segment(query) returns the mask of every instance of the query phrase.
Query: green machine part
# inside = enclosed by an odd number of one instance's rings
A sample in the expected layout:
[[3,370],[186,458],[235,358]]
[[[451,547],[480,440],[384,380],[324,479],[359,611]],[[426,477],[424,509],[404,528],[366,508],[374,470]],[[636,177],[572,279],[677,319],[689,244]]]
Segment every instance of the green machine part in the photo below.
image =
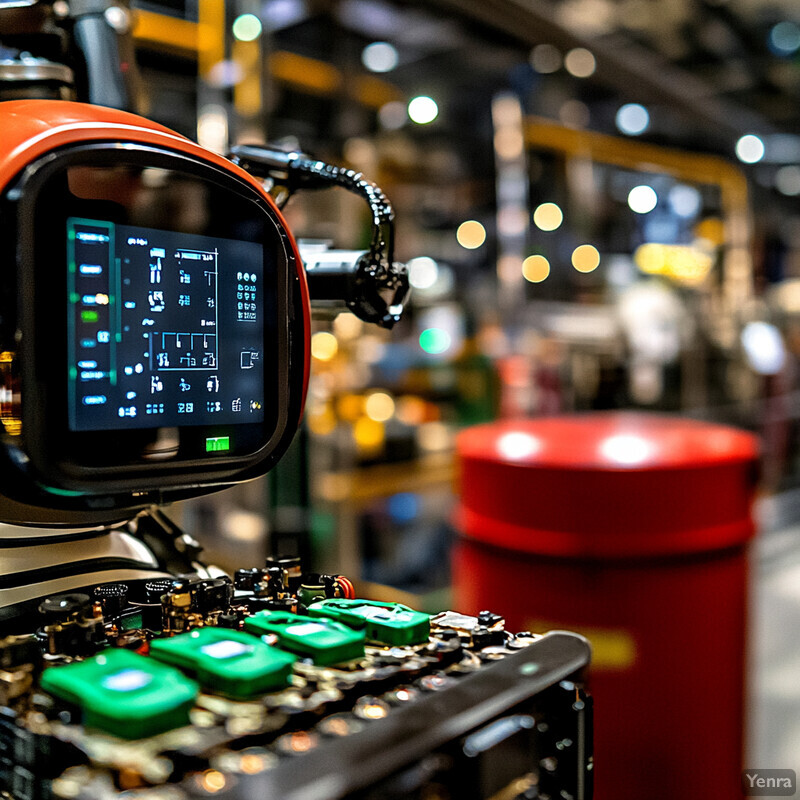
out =
[[383,602],[358,599],[327,599],[313,604],[307,609],[311,617],[327,617],[341,622],[358,629],[365,629],[367,640],[394,646],[421,644],[428,641],[430,632],[430,619],[429,615],[411,609],[399,603]]
[[151,644],[150,653],[153,658],[187,670],[194,674],[201,685],[232,698],[241,699],[248,698],[261,693],[283,689],[288,685],[296,657],[279,649],[253,638],[250,634],[234,630],[208,627],[178,635],[168,639],[154,640]]
[[190,710],[198,693],[199,686],[174,668],[124,649],[109,649],[84,661],[61,666],[53,666],[43,671],[41,686],[56,697],[82,708],[84,724],[126,739],[135,739],[151,736],[188,724]]
[[287,612],[265,610],[246,618],[244,622],[245,631],[258,636],[274,634],[278,640],[278,647],[311,659],[315,665],[327,666],[364,657],[365,635],[363,631],[355,631],[340,622],[325,618],[315,619]]

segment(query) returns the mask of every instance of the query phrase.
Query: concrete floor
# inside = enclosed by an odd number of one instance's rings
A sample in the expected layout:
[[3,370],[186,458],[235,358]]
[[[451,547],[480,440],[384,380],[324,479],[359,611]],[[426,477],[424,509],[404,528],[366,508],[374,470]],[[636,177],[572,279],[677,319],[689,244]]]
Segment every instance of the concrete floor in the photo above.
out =
[[749,730],[746,763],[747,768],[788,768],[800,773],[800,522],[800,489],[760,501],[757,511],[762,532],[754,548],[753,593],[751,640],[751,672]]

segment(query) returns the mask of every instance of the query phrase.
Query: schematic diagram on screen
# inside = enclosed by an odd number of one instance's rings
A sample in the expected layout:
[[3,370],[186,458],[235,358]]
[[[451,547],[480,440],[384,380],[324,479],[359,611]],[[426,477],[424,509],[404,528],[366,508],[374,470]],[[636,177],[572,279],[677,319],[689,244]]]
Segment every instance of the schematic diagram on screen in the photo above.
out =
[[71,418],[76,429],[91,429],[116,416],[128,427],[151,425],[232,423],[244,417],[255,421],[263,416],[264,384],[264,352],[263,259],[258,243],[117,224],[108,221],[71,218],[68,222],[70,300],[68,314],[68,334],[70,351]]
[[[178,277],[178,287],[172,300],[178,307],[192,313],[179,315],[195,324],[182,330],[160,330],[156,327],[146,334],[149,343],[148,352],[151,371],[177,371],[216,370],[218,365],[217,331],[218,325],[219,291],[218,250],[194,250],[179,248],[172,255],[174,270]],[[153,247],[150,251],[150,282],[152,287],[161,286],[163,263],[167,256],[166,248]],[[154,316],[163,313],[170,301],[163,289],[151,288],[148,293],[149,312]],[[178,318],[173,314],[170,319]]]

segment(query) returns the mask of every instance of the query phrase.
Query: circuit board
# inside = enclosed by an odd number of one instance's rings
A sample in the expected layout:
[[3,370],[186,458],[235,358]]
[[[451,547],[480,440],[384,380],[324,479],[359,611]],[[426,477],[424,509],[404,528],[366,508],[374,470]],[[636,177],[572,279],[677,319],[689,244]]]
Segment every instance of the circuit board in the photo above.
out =
[[121,796],[135,800],[183,800],[209,797],[314,800],[373,798],[586,800],[592,796],[592,701],[580,682],[590,654],[585,640],[570,633],[508,632],[501,617],[487,610],[474,617],[449,611],[430,616],[399,604],[356,599],[353,584],[343,576],[302,574],[297,558],[275,558],[265,568],[239,569],[232,578],[190,575],[124,584],[105,584],[39,602],[31,630],[0,638],[0,788],[13,800],[99,800]]

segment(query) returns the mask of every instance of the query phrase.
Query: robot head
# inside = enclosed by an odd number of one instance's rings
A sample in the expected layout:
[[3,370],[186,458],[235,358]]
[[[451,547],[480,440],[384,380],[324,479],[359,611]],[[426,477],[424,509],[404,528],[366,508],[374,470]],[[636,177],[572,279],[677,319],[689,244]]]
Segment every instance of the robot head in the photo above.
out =
[[152,504],[189,497],[265,473],[286,449],[299,424],[307,384],[310,309],[304,269],[291,235],[277,207],[259,181],[230,162],[153,123],[125,112],[61,101],[13,101],[0,104],[0,127],[5,132],[0,164],[2,274],[0,286],[0,521],[37,525],[99,525],[121,520]]

